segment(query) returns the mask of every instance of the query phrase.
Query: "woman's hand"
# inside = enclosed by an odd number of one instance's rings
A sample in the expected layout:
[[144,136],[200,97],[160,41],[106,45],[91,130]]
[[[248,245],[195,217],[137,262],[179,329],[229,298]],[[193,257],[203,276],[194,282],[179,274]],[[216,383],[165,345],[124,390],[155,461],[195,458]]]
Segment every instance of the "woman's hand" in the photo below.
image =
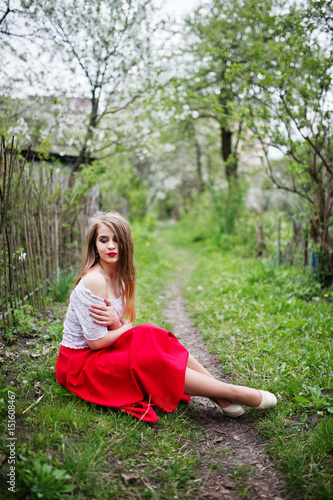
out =
[[99,325],[108,327],[108,329],[113,330],[120,328],[122,324],[117,313],[113,307],[111,301],[108,299],[104,299],[106,305],[104,306],[97,304],[93,304],[89,307],[90,315],[92,316],[94,323]]

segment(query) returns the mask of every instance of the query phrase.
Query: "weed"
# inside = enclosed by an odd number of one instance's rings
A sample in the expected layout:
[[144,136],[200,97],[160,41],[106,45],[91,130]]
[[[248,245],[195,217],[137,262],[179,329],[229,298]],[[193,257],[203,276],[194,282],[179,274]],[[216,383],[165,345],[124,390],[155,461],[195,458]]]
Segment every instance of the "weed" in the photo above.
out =
[[64,494],[72,492],[75,488],[75,485],[67,483],[73,478],[64,469],[60,469],[46,463],[42,463],[39,459],[34,459],[31,464],[25,463],[23,468],[20,469],[18,484],[18,490],[22,492],[29,492],[32,498],[52,500],[62,498]]
[[316,385],[311,391],[311,399],[308,399],[302,396],[295,396],[296,401],[303,410],[301,417],[301,422],[305,422],[308,418],[309,411],[310,412],[316,411],[318,413],[323,413],[319,410],[330,412],[329,413],[333,414],[333,404],[332,399],[327,396],[322,396],[322,389]]

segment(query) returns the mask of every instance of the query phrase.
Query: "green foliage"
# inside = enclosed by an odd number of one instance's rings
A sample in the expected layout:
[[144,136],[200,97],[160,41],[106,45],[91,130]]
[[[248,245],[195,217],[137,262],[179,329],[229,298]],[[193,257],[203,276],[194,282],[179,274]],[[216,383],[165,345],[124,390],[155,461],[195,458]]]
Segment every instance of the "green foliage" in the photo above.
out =
[[[291,3],[285,12],[261,12],[261,18],[267,25],[271,34],[258,40],[252,49],[250,72],[248,61],[234,67],[228,76],[231,83],[234,78],[243,79],[242,91],[249,110],[248,117],[248,125],[260,142],[264,152],[270,178],[278,188],[295,193],[304,200],[310,215],[310,236],[314,244],[321,248],[318,255],[319,267],[319,276],[323,285],[331,285],[333,277],[332,256],[332,218],[331,193],[333,184],[332,177],[331,161],[326,144],[332,139],[332,112],[327,104],[330,100],[333,82],[332,75],[332,46],[329,35],[322,34],[331,30],[328,12],[332,9],[325,4],[318,5],[324,12],[327,6],[327,13],[319,22],[316,1],[303,4]],[[284,152],[288,162],[284,169],[277,169],[269,154],[269,146],[273,146]]]
[[[221,136],[221,150],[228,182],[237,171],[238,151],[242,142],[248,143],[252,132],[256,145],[260,144],[268,167],[268,174],[276,187],[294,193],[303,200],[309,218],[306,222],[312,242],[318,246],[319,277],[324,285],[331,285],[333,276],[332,257],[332,208],[331,204],[332,180],[331,160],[327,146],[332,138],[332,114],[328,104],[332,90],[332,50],[330,14],[332,10],[328,2],[290,2],[281,10],[279,2],[260,2],[234,0],[228,3],[212,0],[208,6],[200,6],[186,19],[185,44],[189,65],[185,77],[176,82],[179,109],[187,106],[189,116],[195,112],[197,119],[217,120]],[[232,197],[223,209],[223,219],[228,233],[232,228],[238,212],[232,209],[237,198]],[[287,162],[277,168],[277,163],[271,160],[270,145],[285,153]]]
[[15,114],[17,110],[15,109],[17,105],[17,101],[13,99],[8,95],[1,93],[0,96],[0,137],[5,136],[6,140],[10,141],[12,138],[10,133],[8,132],[15,123]]
[[101,201],[105,210],[116,210],[128,216],[129,220],[141,219],[147,214],[147,188],[146,184],[135,171],[134,165],[129,160],[124,153],[121,155],[115,155],[110,165],[107,161],[105,165],[106,170],[105,175],[101,178],[95,177],[95,182],[98,181],[99,185]]
[[213,202],[211,193],[207,191],[203,193],[198,201],[182,218],[179,224],[175,225],[174,231],[171,237],[173,241],[182,241],[185,245],[191,242],[200,242],[204,248],[209,248],[213,251],[228,251],[232,250],[235,254],[244,256],[255,255],[255,217],[243,206],[242,192],[237,190],[234,195],[232,191],[226,190],[214,192],[214,198]]
[[68,270],[61,270],[58,275],[53,278],[55,279],[49,282],[49,290],[53,300],[64,303],[68,301],[71,289],[73,285],[75,277],[77,273],[77,270],[70,269]]
[[161,311],[164,291],[171,278],[169,273],[175,270],[180,257],[174,254],[170,244],[165,245],[161,245],[160,241],[155,233],[156,222],[154,218],[148,216],[140,222],[137,221],[131,224],[135,247],[135,260],[138,272],[137,305],[137,323],[140,324],[147,322],[163,327],[165,320]]
[[4,339],[9,342],[13,342],[16,335],[30,335],[37,332],[40,333],[45,324],[45,322],[37,319],[37,311],[29,304],[24,304],[19,308],[14,310],[10,316],[9,324],[4,331],[3,336]]
[[231,234],[239,230],[237,223],[242,211],[244,214],[244,188],[238,183],[231,178],[228,190],[219,190],[213,185],[210,186],[212,199],[215,212],[218,230],[222,234]]
[[60,343],[62,339],[63,331],[63,320],[62,315],[63,317],[63,313],[61,310],[61,317],[53,321],[49,324],[48,323],[47,332],[47,337],[51,339],[53,342],[57,342]]
[[18,481],[18,488],[22,491],[28,492],[31,496],[31,498],[42,499],[48,499],[52,500],[61,498],[74,490],[76,486],[67,482],[73,478],[64,469],[60,469],[46,463],[42,463],[40,460],[36,459],[29,463],[25,463],[23,468],[20,469]]
[[[226,178],[232,182],[237,174],[238,164],[238,157],[241,140],[246,140],[242,125],[244,121],[245,114],[242,105],[241,83],[244,77],[234,73],[233,67],[241,62],[248,61],[250,52],[257,42],[267,36],[268,27],[263,16],[257,14],[261,12],[269,13],[272,7],[272,3],[265,0],[253,2],[252,0],[224,2],[216,0],[210,2],[208,9],[206,5],[199,6],[194,12],[186,18],[185,29],[184,51],[189,62],[186,70],[185,77],[177,81],[177,93],[180,97],[178,106],[183,107],[184,102],[197,117],[216,120],[219,127],[221,146],[220,151],[224,163]],[[241,69],[248,75],[249,65],[245,62]],[[233,73],[233,80],[229,77]]]

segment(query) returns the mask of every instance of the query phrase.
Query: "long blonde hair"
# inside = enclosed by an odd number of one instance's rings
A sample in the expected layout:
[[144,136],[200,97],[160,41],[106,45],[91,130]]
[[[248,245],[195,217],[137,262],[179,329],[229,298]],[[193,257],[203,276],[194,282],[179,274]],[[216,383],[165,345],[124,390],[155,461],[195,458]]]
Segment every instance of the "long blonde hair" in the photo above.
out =
[[135,289],[136,273],[134,261],[134,248],[132,234],[128,223],[118,212],[114,211],[103,212],[98,211],[90,219],[90,225],[86,237],[79,272],[74,284],[76,286],[80,280],[97,261],[96,254],[96,247],[97,231],[101,223],[104,224],[110,228],[115,234],[117,238],[119,249],[119,256],[117,278],[117,284],[121,293],[124,307],[124,317],[129,319],[131,322],[135,322]]

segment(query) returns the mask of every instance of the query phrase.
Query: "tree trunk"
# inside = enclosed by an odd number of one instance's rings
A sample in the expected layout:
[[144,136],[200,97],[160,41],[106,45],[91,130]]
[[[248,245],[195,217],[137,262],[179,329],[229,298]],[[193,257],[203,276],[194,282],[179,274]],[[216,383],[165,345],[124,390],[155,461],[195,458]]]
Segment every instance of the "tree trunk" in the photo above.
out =
[[221,125],[221,153],[223,161],[224,161],[226,177],[229,185],[234,184],[237,179],[238,174],[237,173],[238,164],[236,155],[232,147],[232,137],[233,133],[229,129],[223,125]]
[[263,257],[265,252],[266,246],[264,237],[263,224],[263,219],[261,215],[258,215],[258,217],[256,221],[256,227],[255,225],[257,239],[256,248],[256,252],[258,257]]

